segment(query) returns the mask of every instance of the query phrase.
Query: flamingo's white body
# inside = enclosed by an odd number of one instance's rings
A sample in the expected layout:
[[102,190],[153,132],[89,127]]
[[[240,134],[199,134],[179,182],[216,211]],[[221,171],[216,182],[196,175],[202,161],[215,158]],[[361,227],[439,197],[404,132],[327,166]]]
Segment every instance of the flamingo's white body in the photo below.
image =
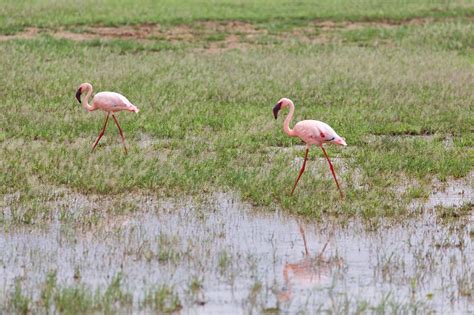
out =
[[[111,92],[102,92],[98,93],[93,97],[92,104],[88,104],[93,91],[92,85],[88,83],[81,84],[76,93],[76,97],[77,99],[87,111],[91,112],[99,109],[107,113],[103,128],[93,146],[92,151],[94,150],[105,131],[110,114],[111,114],[119,130],[125,151],[127,154],[127,149],[125,143],[125,139],[121,128],[115,115],[116,112],[123,111],[128,111],[138,113],[139,109],[134,105],[125,97],[119,93]],[[86,91],[88,91],[86,95],[81,102],[81,94]]]
[[275,106],[273,109],[275,119],[277,119],[279,111],[283,108],[289,107],[289,112],[283,124],[283,129],[285,133],[292,137],[298,137],[306,143],[306,151],[303,165],[293,187],[291,194],[293,193],[302,174],[304,172],[307,159],[308,151],[312,145],[317,145],[321,148],[328,162],[335,181],[342,199],[343,195],[336,177],[333,166],[323,146],[326,143],[331,143],[344,146],[347,146],[345,139],[341,137],[327,124],[323,122],[315,120],[304,120],[296,123],[292,130],[289,125],[293,117],[295,108],[293,102],[287,98],[282,98]]

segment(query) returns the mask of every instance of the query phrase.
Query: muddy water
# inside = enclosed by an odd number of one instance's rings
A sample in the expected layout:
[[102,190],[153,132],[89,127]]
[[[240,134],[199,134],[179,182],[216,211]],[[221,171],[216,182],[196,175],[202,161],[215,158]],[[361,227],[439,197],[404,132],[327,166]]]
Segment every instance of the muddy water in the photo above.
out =
[[[162,284],[172,286],[179,296],[183,314],[236,314],[279,310],[293,313],[301,310],[312,313],[318,310],[353,313],[359,309],[392,311],[409,310],[435,311],[441,313],[468,313],[474,311],[473,296],[473,277],[472,218],[461,218],[457,222],[441,223],[429,210],[417,221],[387,224],[376,231],[369,231],[364,224],[354,221],[342,227],[331,222],[316,223],[300,222],[295,218],[278,212],[258,211],[232,195],[220,193],[203,200],[165,200],[148,197],[131,197],[130,203],[140,204],[140,211],[133,214],[116,217],[104,217],[98,225],[89,229],[79,229],[57,220],[41,228],[16,228],[0,233],[0,304],[4,304],[12,294],[15,281],[21,281],[24,293],[37,301],[48,272],[56,271],[58,287],[69,287],[80,284],[93,291],[105,289],[117,274],[122,274],[122,290],[133,295],[133,311],[138,312],[149,310],[143,304],[146,292]],[[200,284],[199,289],[191,291],[191,283],[197,279]]]

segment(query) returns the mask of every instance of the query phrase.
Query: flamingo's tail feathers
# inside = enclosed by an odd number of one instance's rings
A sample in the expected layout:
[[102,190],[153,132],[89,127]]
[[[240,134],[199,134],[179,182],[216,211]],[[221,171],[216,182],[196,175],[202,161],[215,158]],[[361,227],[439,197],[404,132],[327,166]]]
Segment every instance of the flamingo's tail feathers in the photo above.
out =
[[345,140],[346,139],[337,135],[335,135],[329,142],[334,144],[343,146],[347,146],[347,144]]
[[131,113],[132,112],[138,113],[139,111],[139,110],[136,106],[132,105],[130,109]]
[[345,140],[346,139],[342,137],[338,137],[340,138],[336,139],[336,143],[343,146],[347,146],[347,144]]

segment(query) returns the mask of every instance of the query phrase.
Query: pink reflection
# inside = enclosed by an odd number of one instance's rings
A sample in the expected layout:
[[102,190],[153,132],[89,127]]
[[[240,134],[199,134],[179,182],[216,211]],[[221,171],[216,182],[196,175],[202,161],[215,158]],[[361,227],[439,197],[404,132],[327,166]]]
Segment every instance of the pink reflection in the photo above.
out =
[[302,238],[303,238],[305,251],[304,258],[293,263],[285,263],[283,270],[283,277],[285,285],[283,289],[277,294],[279,302],[285,302],[290,300],[293,296],[295,289],[302,290],[307,289],[311,289],[326,282],[331,279],[331,275],[333,267],[342,267],[344,263],[343,258],[325,257],[323,255],[325,250],[329,242],[329,240],[325,243],[320,253],[312,257],[308,249],[304,229],[300,223],[299,227]]

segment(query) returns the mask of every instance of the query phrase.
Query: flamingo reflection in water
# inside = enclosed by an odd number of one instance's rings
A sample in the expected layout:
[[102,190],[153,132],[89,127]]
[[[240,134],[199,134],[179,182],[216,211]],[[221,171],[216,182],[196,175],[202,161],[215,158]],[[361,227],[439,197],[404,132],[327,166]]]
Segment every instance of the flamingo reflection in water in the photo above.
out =
[[304,244],[305,253],[304,258],[293,263],[285,263],[283,270],[284,287],[277,296],[280,302],[285,302],[290,300],[293,296],[294,286],[298,289],[310,289],[322,284],[328,280],[334,267],[341,267],[345,264],[343,258],[333,257],[325,258],[323,255],[329,243],[329,238],[321,250],[320,253],[315,256],[311,256],[308,249],[304,230],[302,225],[300,223],[299,228]]

